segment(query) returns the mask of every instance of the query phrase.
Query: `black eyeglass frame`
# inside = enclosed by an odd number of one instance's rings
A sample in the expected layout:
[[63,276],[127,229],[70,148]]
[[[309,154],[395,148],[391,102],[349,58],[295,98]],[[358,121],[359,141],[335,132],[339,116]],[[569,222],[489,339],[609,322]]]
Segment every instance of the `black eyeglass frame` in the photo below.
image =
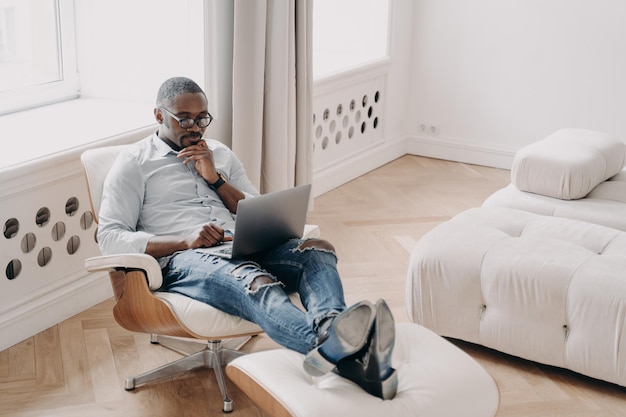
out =
[[[207,116],[201,117],[195,119],[189,118],[180,118],[167,109],[161,106],[161,109],[169,114],[173,118],[178,122],[179,126],[183,129],[192,129],[196,125],[202,129],[208,127],[211,123],[214,117],[209,113],[207,111]],[[203,125],[205,120],[208,120],[205,125]]]

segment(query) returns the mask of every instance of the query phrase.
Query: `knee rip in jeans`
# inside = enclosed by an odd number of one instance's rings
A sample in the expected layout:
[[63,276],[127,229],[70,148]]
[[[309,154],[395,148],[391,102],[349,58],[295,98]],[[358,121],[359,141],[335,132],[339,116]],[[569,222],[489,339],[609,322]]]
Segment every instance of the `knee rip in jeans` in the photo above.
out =
[[265,271],[257,264],[253,262],[243,262],[233,269],[232,273],[236,280],[248,279],[247,287],[246,285],[248,294],[253,295],[259,293],[260,289],[283,285],[274,276]]
[[333,245],[329,242],[325,240],[315,238],[307,239],[300,243],[300,245],[292,250],[294,252],[304,252],[310,250],[317,250],[321,252],[324,252],[332,254],[336,256],[335,249]]

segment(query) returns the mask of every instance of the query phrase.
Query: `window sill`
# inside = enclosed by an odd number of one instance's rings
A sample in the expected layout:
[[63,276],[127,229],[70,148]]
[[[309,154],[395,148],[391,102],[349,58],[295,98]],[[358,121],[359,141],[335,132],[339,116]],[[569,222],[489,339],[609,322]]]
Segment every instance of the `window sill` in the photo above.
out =
[[0,117],[0,132],[2,132],[3,151],[0,155],[0,172],[10,168],[17,168],[24,163],[28,165],[55,155],[96,142],[148,127],[155,124],[152,112],[154,103],[81,98]]

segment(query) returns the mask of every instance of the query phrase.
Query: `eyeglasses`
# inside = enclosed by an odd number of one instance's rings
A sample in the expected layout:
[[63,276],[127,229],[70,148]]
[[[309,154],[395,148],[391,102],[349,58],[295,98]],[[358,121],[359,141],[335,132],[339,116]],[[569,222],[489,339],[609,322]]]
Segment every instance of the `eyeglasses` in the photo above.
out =
[[201,117],[195,119],[189,118],[180,118],[175,115],[170,111],[163,107],[160,109],[166,112],[179,123],[179,126],[183,129],[191,129],[196,124],[199,128],[205,128],[209,126],[214,117],[207,113],[207,116]]

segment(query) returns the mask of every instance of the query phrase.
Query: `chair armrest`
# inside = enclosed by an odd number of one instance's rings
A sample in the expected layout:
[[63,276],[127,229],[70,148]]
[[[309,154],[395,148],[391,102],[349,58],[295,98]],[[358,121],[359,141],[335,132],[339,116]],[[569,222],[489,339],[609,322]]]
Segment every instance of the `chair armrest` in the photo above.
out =
[[146,254],[130,253],[128,254],[109,255],[87,258],[85,261],[85,269],[90,272],[105,271],[109,272],[119,270],[144,270],[150,290],[156,290],[162,286],[162,276],[161,269],[155,258]]

